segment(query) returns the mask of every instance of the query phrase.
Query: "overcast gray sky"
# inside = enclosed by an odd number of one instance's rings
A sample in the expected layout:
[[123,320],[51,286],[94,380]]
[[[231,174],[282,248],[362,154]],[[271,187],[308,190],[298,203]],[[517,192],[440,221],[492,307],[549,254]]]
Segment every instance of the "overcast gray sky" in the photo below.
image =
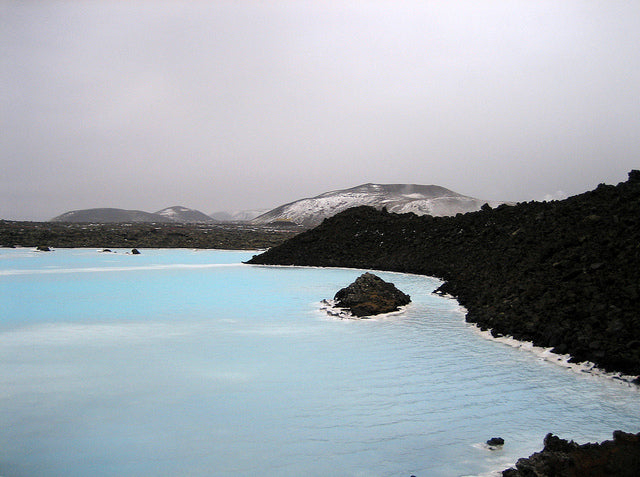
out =
[[629,169],[640,168],[640,1],[479,1],[325,1],[30,1],[0,0],[0,219],[46,220],[68,210],[98,207],[113,207],[153,211],[179,204],[206,212],[269,207],[366,182],[435,184],[482,199],[518,201],[568,196],[591,189],[601,182],[613,184],[626,180]]

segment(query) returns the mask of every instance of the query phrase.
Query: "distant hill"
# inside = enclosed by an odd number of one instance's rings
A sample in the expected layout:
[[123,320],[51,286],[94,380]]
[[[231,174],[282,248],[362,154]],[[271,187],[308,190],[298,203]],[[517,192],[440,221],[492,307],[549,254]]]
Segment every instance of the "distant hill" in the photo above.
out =
[[163,209],[155,213],[155,215],[159,215],[168,218],[173,222],[184,223],[209,223],[214,222],[213,218],[197,210],[191,209],[181,206],[175,206]]
[[96,223],[183,223],[206,222],[213,222],[213,219],[199,211],[179,206],[175,206],[153,213],[137,210],[130,210],[114,208],[98,208],[69,211],[51,219],[51,222]]
[[[352,207],[367,205],[380,209],[386,207],[389,212],[400,213],[412,212],[418,215],[448,216],[480,210],[481,206],[488,201],[462,195],[442,187],[433,185],[399,184],[376,184],[368,183],[353,188],[328,192],[319,195],[315,197],[298,200],[278,207],[252,220],[253,223],[262,224],[286,220],[307,227],[315,227],[325,219]],[[498,206],[503,202],[488,202],[492,206]]]
[[245,222],[250,221],[255,218],[267,212],[269,209],[255,209],[255,210],[225,211],[221,211],[215,212],[210,214],[210,217],[217,221],[226,222]]

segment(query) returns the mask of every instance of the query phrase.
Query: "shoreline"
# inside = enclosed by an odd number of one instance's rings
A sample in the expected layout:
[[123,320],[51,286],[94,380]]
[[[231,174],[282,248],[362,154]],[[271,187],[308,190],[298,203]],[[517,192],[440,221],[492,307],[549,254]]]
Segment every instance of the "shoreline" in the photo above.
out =
[[[464,321],[476,334],[485,339],[534,354],[545,361],[570,370],[578,374],[587,374],[623,384],[640,390],[640,375],[626,375],[620,372],[612,371],[607,371],[598,367],[595,363],[589,361],[571,362],[573,358],[570,354],[559,354],[552,351],[554,347],[543,347],[535,345],[532,341],[519,340],[510,335],[494,336],[491,329],[483,330],[478,323],[467,320],[468,310],[459,302],[458,298],[448,293],[439,292],[436,288],[432,293],[442,298],[455,300]],[[333,299],[323,299],[319,304],[319,310],[329,317],[337,319],[349,319],[353,320],[383,318],[389,316],[400,314],[406,310],[410,305],[405,305],[397,311],[371,317],[356,317],[333,305]],[[310,268],[348,270],[361,270],[353,267],[300,265],[258,264],[246,262],[248,265],[257,267]],[[367,271],[395,274],[425,276],[442,283],[446,282],[437,277],[419,273],[413,273],[379,269],[361,269]]]
[[356,316],[346,309],[335,306],[335,303],[333,299],[324,299],[319,302],[319,311],[324,313],[327,317],[342,320],[355,320],[353,321],[365,320],[370,321],[378,319],[382,319],[403,314],[411,305],[411,303],[401,306],[397,310],[386,313],[381,313],[376,315],[366,316]]
[[594,363],[587,361],[577,363],[569,361],[573,358],[568,354],[561,355],[553,352],[551,347],[543,347],[537,346],[529,341],[521,341],[509,336],[501,336],[497,337],[493,336],[490,330],[482,330],[477,323],[466,322],[473,331],[482,338],[502,344],[531,353],[545,361],[562,367],[578,374],[587,374],[591,376],[602,378],[625,385],[640,391],[640,386],[636,383],[640,376],[634,375],[625,375],[619,372],[609,372],[597,367]]
[[[487,205],[480,211],[452,217],[438,217],[392,214],[369,207],[353,208],[327,219],[316,228],[302,233],[250,260],[250,264],[314,266],[326,266],[414,273],[434,277],[444,282],[435,292],[442,296],[452,296],[466,311],[465,320],[486,338],[538,354],[543,359],[580,373],[585,373],[636,388],[640,381],[640,170],[629,172],[629,180],[614,186],[600,184],[596,189],[561,201],[521,203],[494,209]],[[616,476],[640,475],[640,460],[637,449],[626,444],[637,437],[614,431],[614,440],[580,447],[552,436],[545,440],[545,450],[515,463],[517,468],[535,462],[539,469],[550,468],[559,477],[575,475],[572,470],[618,468],[622,458],[630,471],[596,474]],[[507,468],[502,476],[549,475],[545,473],[521,473]],[[560,440],[561,453],[546,445]],[[563,466],[558,472],[558,454]]]
[[468,311],[466,320],[495,335],[504,335],[545,348],[550,347],[559,355],[570,354],[575,362],[591,362],[605,371],[631,376],[640,374],[640,221],[640,171],[631,171],[629,181],[615,186],[600,185],[597,189],[562,201],[521,203],[514,206],[484,207],[481,211],[452,217],[438,217],[392,214],[369,207],[359,207],[347,210],[249,260],[249,264],[317,266],[380,270],[426,275],[443,281],[437,292],[454,296]]
[[[27,246],[17,245],[12,247],[0,246],[0,250],[19,250],[28,251],[36,253],[50,253],[59,250],[78,250],[91,251],[99,253],[127,254],[131,254],[131,248],[122,246],[114,247],[74,246],[68,246],[52,247],[48,252],[40,250],[34,246]],[[199,252],[200,251],[230,252],[261,253],[265,252],[269,248],[252,248],[248,249],[230,248],[211,248],[191,247],[187,246],[181,247],[165,247],[160,246],[156,247],[135,247],[139,250],[179,250]]]
[[[554,347],[546,347],[536,346],[533,342],[519,340],[511,336],[494,336],[491,330],[484,330],[476,323],[466,320],[468,310],[458,302],[457,297],[447,294],[436,293],[430,292],[439,297],[455,301],[458,306],[458,311],[462,316],[462,320],[475,334],[484,339],[498,343],[530,353],[542,360],[569,370],[577,374],[601,378],[635,389],[640,393],[640,375],[628,375],[618,372],[609,372],[598,367],[595,363],[588,361],[572,362],[573,357],[569,354],[559,354],[552,351]],[[410,305],[405,305],[396,311],[369,317],[356,317],[341,308],[335,306],[333,299],[323,299],[319,304],[319,310],[329,317],[337,319],[349,319],[354,320],[384,318],[404,313]],[[350,268],[334,267],[308,267],[304,266],[300,268],[328,268],[354,270]],[[378,270],[368,270],[374,272],[406,274],[402,272]],[[442,281],[436,277],[418,274],[407,274],[425,276],[432,279]],[[262,266],[291,267],[290,265],[264,265]]]
[[466,318],[468,311],[465,307],[461,305],[455,297],[447,294],[433,293],[438,296],[456,301],[458,305],[458,311],[462,316],[464,323],[477,335],[484,339],[498,343],[530,353],[545,361],[559,366],[581,375],[587,375],[604,379],[621,384],[634,389],[640,392],[640,386],[638,383],[640,376],[634,375],[625,375],[619,372],[609,372],[603,369],[599,368],[593,363],[588,361],[578,362],[571,362],[572,356],[569,354],[559,354],[552,351],[554,347],[546,347],[536,346],[532,341],[522,341],[517,339],[512,336],[494,336],[491,330],[484,330],[476,323],[468,321]]

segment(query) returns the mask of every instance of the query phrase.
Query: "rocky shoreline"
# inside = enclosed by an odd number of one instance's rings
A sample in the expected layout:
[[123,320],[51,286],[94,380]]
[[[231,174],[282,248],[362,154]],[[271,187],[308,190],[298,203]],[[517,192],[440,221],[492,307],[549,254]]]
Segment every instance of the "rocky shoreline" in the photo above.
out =
[[[396,215],[366,207],[351,209],[324,221],[321,225],[253,258],[249,263],[363,268],[431,275],[445,280],[437,292],[454,296],[467,311],[466,320],[497,337],[510,337],[545,348],[562,355],[569,354],[572,362],[591,362],[607,372],[636,376],[634,383],[640,384],[640,217],[640,171],[630,171],[629,180],[616,186],[600,184],[595,190],[560,201],[520,203],[514,206],[483,207],[481,211],[453,217],[419,217],[413,214]],[[579,446],[548,434],[544,450],[518,462],[515,469],[504,470],[503,476],[640,476],[639,436],[615,430],[614,441]]]
[[562,201],[521,203],[514,206],[484,207],[482,211],[451,217],[419,217],[413,214],[396,215],[366,207],[354,208],[328,219],[314,229],[304,232],[252,259],[248,263],[265,264],[348,267],[405,272],[434,276],[445,280],[437,292],[454,296],[468,311],[466,319],[497,336],[511,336],[518,340],[553,349],[557,354],[570,354],[574,362],[590,361],[603,370],[637,376],[640,370],[640,171],[631,171],[629,181],[614,186],[601,184],[594,190]]
[[528,457],[519,459],[514,467],[503,471],[503,477],[569,476],[592,477],[604,476],[629,477],[636,477],[640,470],[640,433],[636,434],[626,433],[618,430],[613,432],[613,441],[604,441],[600,443],[589,443],[580,445],[572,441],[564,440],[550,433],[545,437],[543,450]]

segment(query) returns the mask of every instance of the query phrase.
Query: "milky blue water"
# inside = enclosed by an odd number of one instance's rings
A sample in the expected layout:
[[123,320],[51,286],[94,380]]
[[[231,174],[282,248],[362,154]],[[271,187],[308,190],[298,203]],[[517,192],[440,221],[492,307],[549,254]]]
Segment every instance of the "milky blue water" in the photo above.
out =
[[[429,277],[387,273],[377,273],[411,295],[413,302],[404,313],[371,320],[339,320],[319,311],[320,303],[360,275],[358,270],[252,266],[240,264],[252,253],[219,251],[143,250],[141,256],[82,249],[38,253],[28,249],[0,249],[0,474],[4,476],[251,476],[455,476],[488,474],[540,449],[547,431],[582,442],[610,439],[613,429],[640,432],[640,393],[634,388],[603,378],[580,374],[540,359],[534,354],[482,338],[466,322],[455,301],[430,294],[439,284]],[[502,436],[507,442],[502,450],[490,451],[481,444],[492,436]]]

